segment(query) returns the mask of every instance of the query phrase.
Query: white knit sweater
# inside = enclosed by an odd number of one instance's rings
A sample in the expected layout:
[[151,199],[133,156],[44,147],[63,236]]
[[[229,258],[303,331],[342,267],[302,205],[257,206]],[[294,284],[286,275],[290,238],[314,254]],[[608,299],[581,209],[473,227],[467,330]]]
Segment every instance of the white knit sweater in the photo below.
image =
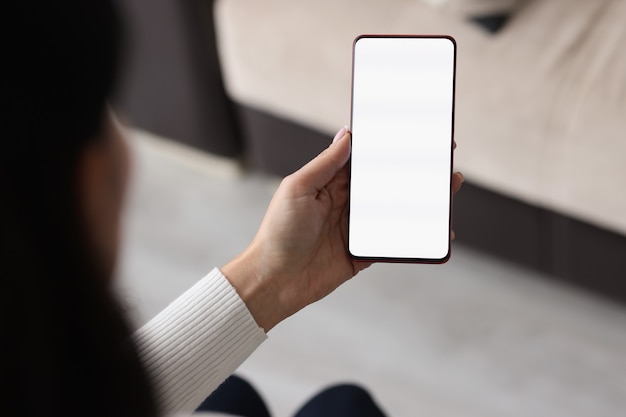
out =
[[145,365],[154,382],[164,413],[190,413],[234,371],[266,338],[265,332],[257,324],[243,301],[221,272],[216,268],[179,297],[135,333],[136,343]]

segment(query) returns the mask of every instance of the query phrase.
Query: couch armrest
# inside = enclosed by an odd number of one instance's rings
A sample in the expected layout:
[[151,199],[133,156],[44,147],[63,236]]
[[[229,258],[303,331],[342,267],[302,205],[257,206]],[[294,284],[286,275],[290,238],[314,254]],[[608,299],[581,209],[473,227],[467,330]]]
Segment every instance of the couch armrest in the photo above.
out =
[[117,102],[119,107],[135,126],[165,137],[169,137],[218,155],[231,157],[238,156],[242,150],[232,106],[224,91],[217,55],[213,19],[213,0],[128,0],[123,3],[129,36],[126,62],[122,69],[121,89]]

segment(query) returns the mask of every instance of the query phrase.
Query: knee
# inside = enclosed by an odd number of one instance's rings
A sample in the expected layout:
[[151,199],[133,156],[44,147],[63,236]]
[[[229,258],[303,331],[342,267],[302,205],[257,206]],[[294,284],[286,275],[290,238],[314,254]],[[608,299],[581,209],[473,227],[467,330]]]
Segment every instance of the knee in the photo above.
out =
[[355,384],[346,383],[332,386],[324,390],[318,394],[305,405],[296,415],[296,417],[317,417],[321,416],[330,417],[350,417],[354,416],[363,417],[384,417],[384,414],[376,404],[369,392],[360,386]]
[[372,397],[366,389],[356,384],[348,383],[343,383],[328,387],[319,394],[320,397],[333,398],[341,399],[341,401],[353,402],[371,401]]

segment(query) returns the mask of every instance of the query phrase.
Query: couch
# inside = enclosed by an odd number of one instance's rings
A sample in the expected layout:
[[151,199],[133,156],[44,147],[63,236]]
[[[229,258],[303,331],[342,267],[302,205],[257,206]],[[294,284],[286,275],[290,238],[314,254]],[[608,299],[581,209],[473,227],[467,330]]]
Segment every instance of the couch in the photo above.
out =
[[[547,276],[571,282],[619,300],[626,300],[626,200],[626,165],[622,161],[626,151],[626,41],[626,0],[526,0],[494,34],[466,17],[432,5],[425,0],[219,0],[215,2],[183,1],[187,28],[204,28],[184,36],[202,62],[191,63],[206,78],[197,86],[212,85],[212,91],[226,92],[225,97],[213,94],[202,102],[212,104],[202,110],[215,126],[192,144],[213,152],[243,156],[253,168],[285,176],[326,147],[334,131],[349,122],[351,46],[353,38],[360,33],[445,33],[455,37],[458,44],[456,130],[457,151],[454,162],[468,180],[455,201],[454,227],[460,242],[546,272]],[[214,74],[218,61],[221,74]],[[233,125],[225,135],[223,127]]]

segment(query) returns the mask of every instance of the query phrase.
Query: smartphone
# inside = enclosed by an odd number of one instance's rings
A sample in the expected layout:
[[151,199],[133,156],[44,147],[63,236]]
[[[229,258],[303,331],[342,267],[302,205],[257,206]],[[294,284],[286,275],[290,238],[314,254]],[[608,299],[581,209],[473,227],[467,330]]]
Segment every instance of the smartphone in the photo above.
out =
[[353,49],[351,125],[352,149],[350,172],[349,227],[348,248],[353,260],[426,263],[444,263],[450,258],[450,244],[455,86],[456,42],[451,36],[385,35],[361,35],[354,40]]

